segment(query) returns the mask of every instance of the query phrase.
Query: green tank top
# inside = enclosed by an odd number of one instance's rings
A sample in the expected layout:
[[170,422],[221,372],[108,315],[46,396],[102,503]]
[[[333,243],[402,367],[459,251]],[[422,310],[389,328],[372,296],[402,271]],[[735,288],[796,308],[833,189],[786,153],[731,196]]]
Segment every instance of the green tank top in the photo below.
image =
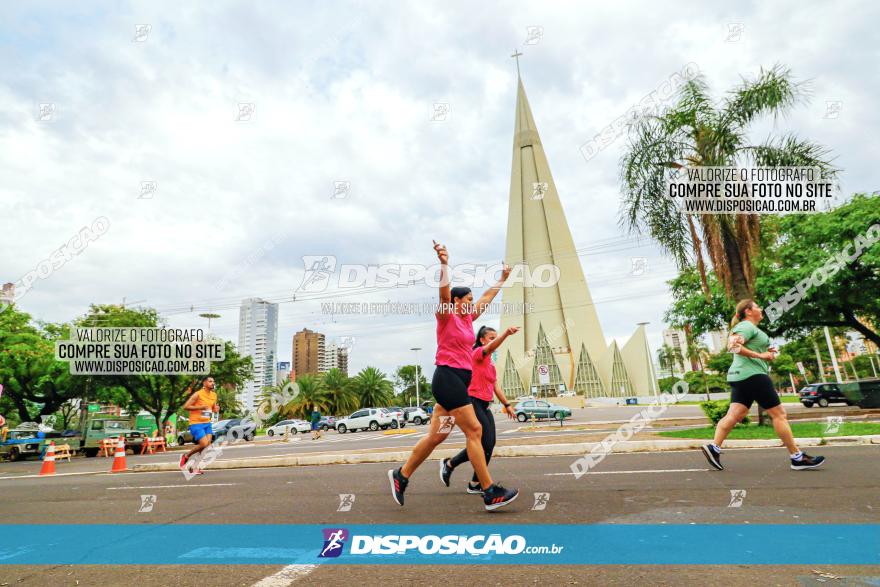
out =
[[[742,381],[756,374],[769,374],[768,365],[764,360],[746,357],[739,354],[734,354],[732,363],[728,371],[727,378],[728,382]],[[731,333],[741,334],[745,342],[744,346],[755,353],[764,353],[769,349],[770,337],[749,320],[742,320],[732,329]]]

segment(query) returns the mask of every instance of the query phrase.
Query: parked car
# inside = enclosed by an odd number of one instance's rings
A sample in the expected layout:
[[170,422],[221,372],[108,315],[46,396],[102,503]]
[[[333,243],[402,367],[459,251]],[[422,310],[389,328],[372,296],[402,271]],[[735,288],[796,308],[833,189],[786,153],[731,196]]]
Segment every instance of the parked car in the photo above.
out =
[[247,441],[251,441],[255,438],[256,430],[256,422],[252,421],[243,422],[241,419],[232,419],[218,422],[213,428],[214,438],[227,437],[226,441],[233,442],[243,439]]
[[533,395],[523,395],[525,396],[520,396],[515,399],[513,403],[519,402],[536,399],[537,398]]
[[336,429],[336,420],[337,420],[335,416],[325,416],[320,419],[319,423],[319,427],[322,431],[326,431],[330,429]]
[[405,413],[403,408],[395,406],[390,406],[392,407],[388,407],[380,408],[387,412],[395,415],[400,421],[406,422],[406,418]]
[[430,417],[424,409],[420,407],[409,407],[404,409],[404,415],[407,422],[411,422],[415,425],[427,424],[430,420]]
[[799,391],[800,401],[805,407],[812,407],[815,403],[822,407],[826,407],[831,403],[846,403],[846,405],[854,405],[843,393],[838,385],[834,383],[814,383],[806,386]]
[[566,391],[558,393],[558,397],[574,397],[576,396],[576,392],[572,391]]
[[403,427],[405,423],[402,416],[383,408],[366,408],[357,411],[347,417],[339,419],[336,424],[336,431],[343,434],[349,431],[364,430],[366,429],[373,430]]
[[567,418],[571,418],[571,410],[567,407],[551,403],[545,400],[540,400],[530,399],[521,402],[515,406],[515,411],[517,419],[520,423],[530,419],[533,414],[536,419],[544,419],[548,418],[557,419],[561,416]]
[[293,419],[289,420],[282,420],[266,430],[268,436],[272,437],[275,435],[284,435],[289,430],[289,434],[296,434],[300,432],[306,432],[310,431],[310,424],[304,420]]

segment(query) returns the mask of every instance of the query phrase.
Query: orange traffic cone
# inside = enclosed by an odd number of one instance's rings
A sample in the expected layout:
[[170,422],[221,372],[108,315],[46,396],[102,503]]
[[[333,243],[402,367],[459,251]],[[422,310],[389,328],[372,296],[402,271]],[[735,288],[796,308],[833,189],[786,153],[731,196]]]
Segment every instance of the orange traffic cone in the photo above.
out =
[[55,452],[54,441],[52,441],[47,448],[46,454],[43,459],[43,463],[39,475],[55,475]]
[[120,436],[111,470],[110,472],[125,472],[127,468],[125,457],[125,447],[124,438]]

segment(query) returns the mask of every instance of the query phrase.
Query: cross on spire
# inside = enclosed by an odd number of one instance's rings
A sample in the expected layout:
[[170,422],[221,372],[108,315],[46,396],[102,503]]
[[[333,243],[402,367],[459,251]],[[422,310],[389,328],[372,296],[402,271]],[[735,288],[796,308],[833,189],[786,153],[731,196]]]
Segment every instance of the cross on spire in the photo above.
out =
[[516,63],[517,69],[518,78],[521,77],[520,74],[519,61],[519,57],[523,55],[523,53],[522,53],[517,50],[515,50],[514,54],[511,55],[511,57],[516,59]]

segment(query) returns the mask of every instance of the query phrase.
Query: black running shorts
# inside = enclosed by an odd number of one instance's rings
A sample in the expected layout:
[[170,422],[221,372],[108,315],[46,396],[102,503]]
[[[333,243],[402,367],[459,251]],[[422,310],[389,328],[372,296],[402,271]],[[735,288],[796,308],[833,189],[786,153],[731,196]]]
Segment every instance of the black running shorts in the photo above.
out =
[[456,368],[444,365],[437,365],[432,380],[431,391],[438,404],[448,411],[471,404],[467,389],[471,380],[471,370]]
[[756,374],[740,381],[729,382],[731,389],[731,403],[738,403],[750,408],[755,401],[759,406],[766,410],[780,405],[781,401],[769,376],[765,374]]

